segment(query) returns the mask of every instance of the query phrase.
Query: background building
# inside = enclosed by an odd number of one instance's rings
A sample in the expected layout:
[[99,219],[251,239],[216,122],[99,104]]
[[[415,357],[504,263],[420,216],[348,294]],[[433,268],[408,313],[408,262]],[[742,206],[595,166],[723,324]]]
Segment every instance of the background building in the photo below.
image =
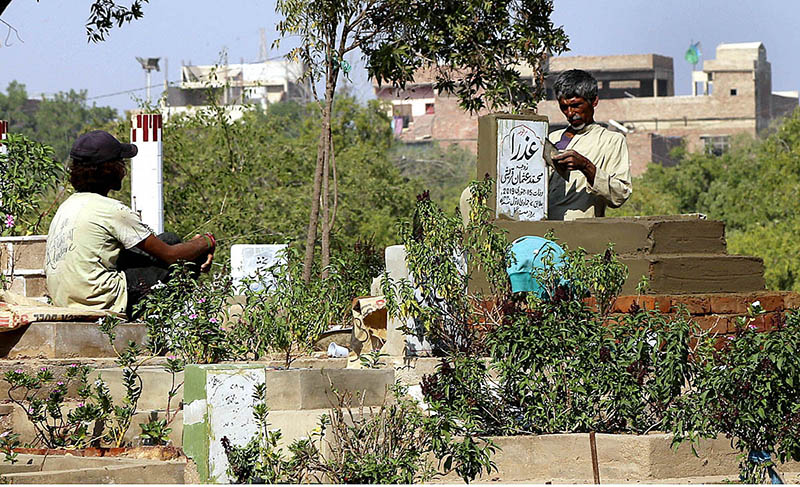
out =
[[[655,54],[635,55],[559,57],[550,59],[548,75],[545,80],[547,99],[539,103],[537,112],[550,118],[552,129],[567,126],[552,93],[552,82],[559,73],[571,69],[582,69],[590,72],[598,79],[600,100],[594,118],[609,128],[626,134],[634,175],[641,174],[650,161],[668,165],[676,163],[668,156],[671,149],[684,142],[690,151],[707,150],[718,154],[726,150],[732,135],[743,133],[755,135],[768,128],[773,121],[790,113],[798,106],[798,91],[772,93],[771,70],[765,47],[759,42],[718,45],[715,59],[704,61],[702,70],[693,72],[693,95],[674,96],[674,70],[672,58]],[[429,77],[422,76],[417,83],[400,93],[387,88],[375,87],[376,95],[390,102],[397,136],[408,143],[433,140],[445,143],[458,143],[477,151],[477,117],[464,113],[458,106],[456,99],[434,93]],[[523,77],[531,77],[530,73],[522,72]]]
[[168,87],[166,98],[162,102],[163,113],[167,116],[209,106],[209,96],[216,96],[218,104],[230,106],[232,116],[237,119],[246,105],[256,105],[265,108],[270,103],[293,100],[306,100],[310,93],[307,82],[301,79],[305,69],[301,63],[282,60],[274,60],[254,63],[214,65],[182,66],[180,85]]

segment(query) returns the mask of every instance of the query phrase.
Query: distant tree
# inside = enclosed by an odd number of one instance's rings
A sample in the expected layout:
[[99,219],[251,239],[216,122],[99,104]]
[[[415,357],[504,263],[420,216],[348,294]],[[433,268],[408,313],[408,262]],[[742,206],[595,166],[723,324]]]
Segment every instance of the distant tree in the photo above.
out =
[[94,129],[117,118],[117,111],[110,107],[89,106],[87,102],[87,92],[83,90],[79,91],[60,92],[51,98],[36,100],[29,99],[25,85],[13,80],[7,87],[6,94],[0,93],[0,118],[10,122],[9,132],[22,134],[52,148],[55,159],[62,162],[66,161],[71,146],[77,136],[90,128]]
[[554,27],[550,19],[553,8],[551,0],[277,0],[276,11],[285,17],[277,26],[282,35],[299,37],[300,45],[289,53],[288,57],[301,60],[308,68],[307,74],[316,82],[323,82],[324,95],[313,94],[318,101],[322,120],[318,145],[304,263],[304,281],[309,282],[320,220],[322,224],[321,252],[323,269],[329,261],[330,233],[335,221],[339,201],[331,123],[333,101],[340,75],[347,75],[351,66],[344,58],[348,53],[360,51],[365,59],[369,76],[402,88],[414,78],[420,68],[427,68],[434,80],[434,89],[457,96],[462,107],[473,112],[485,108],[532,108],[541,97],[541,83],[530,85],[521,80],[517,65],[523,62],[531,66],[539,79],[546,56],[566,50],[567,38],[562,29]]

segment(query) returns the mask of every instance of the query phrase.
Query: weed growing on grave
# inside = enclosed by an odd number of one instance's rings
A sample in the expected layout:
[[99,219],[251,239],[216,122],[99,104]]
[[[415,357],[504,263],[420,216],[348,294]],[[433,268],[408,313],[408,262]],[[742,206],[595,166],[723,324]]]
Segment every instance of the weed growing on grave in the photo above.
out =
[[139,305],[138,311],[148,328],[148,351],[154,355],[169,354],[177,356],[186,363],[204,364],[213,363],[232,358],[227,333],[223,325],[227,318],[228,301],[233,292],[230,277],[220,273],[203,280],[195,279],[196,271],[186,264],[177,264],[171,267],[171,279],[165,284],[157,284]]
[[[119,404],[115,403],[105,382],[99,377],[93,382],[89,381],[90,367],[71,363],[58,377],[47,367],[42,367],[34,374],[19,368],[5,373],[4,378],[9,384],[8,396],[10,400],[22,408],[36,433],[35,444],[42,444],[49,448],[81,448],[102,444],[120,447],[128,430],[142,392],[142,380],[137,371],[150,357],[141,358],[143,351],[132,341],[120,352],[114,344],[116,337],[116,327],[121,320],[117,316],[109,315],[97,321],[99,329],[109,340],[117,356],[116,364],[122,369],[122,382],[127,393]],[[78,403],[74,408],[67,410],[66,402],[71,385],[76,388]]]
[[11,463],[13,466],[18,460],[18,453],[13,450],[20,446],[19,436],[21,435],[12,432],[10,429],[0,434],[0,451],[4,456],[3,461]]
[[[66,368],[63,374],[56,376],[49,367],[42,367],[34,373],[19,369],[9,371],[4,374],[4,379],[9,385],[8,398],[23,410],[34,428],[36,435],[35,444],[42,444],[48,448],[79,448],[87,446],[100,438],[95,434],[92,427],[95,421],[103,421],[104,411],[94,400],[88,379],[89,367],[73,364]],[[70,386],[77,386],[77,393],[81,402],[74,408],[65,412],[64,402]]]
[[684,424],[686,428],[676,436],[676,442],[703,436],[708,437],[724,434],[740,452],[740,477],[744,483],[762,483],[766,481],[769,468],[775,465],[775,461],[784,462],[789,460],[800,461],[800,357],[800,312],[794,310],[787,313],[785,320],[769,333],[760,332],[758,323],[763,311],[757,303],[749,309],[748,316],[737,319],[735,334],[723,339],[717,350],[708,345],[709,353],[703,356],[695,386],[686,397]]
[[[299,439],[287,447],[287,453],[278,447],[281,431],[269,429],[265,384],[257,386],[254,396],[256,403],[252,410],[258,426],[257,432],[245,446],[234,446],[226,436],[221,441],[229,463],[228,473],[234,483],[281,483],[322,482],[338,484],[391,484],[402,483],[409,484],[434,480],[440,477],[439,469],[456,471],[466,481],[470,481],[483,471],[489,472],[494,466],[489,457],[494,448],[489,442],[485,448],[486,455],[463,455],[463,445],[455,440],[450,423],[422,411],[415,400],[409,398],[406,389],[399,385],[393,386],[380,407],[363,407],[364,394],[340,393],[334,391],[338,401],[329,414],[322,417],[319,425],[310,438]],[[438,470],[433,460],[438,459]]]

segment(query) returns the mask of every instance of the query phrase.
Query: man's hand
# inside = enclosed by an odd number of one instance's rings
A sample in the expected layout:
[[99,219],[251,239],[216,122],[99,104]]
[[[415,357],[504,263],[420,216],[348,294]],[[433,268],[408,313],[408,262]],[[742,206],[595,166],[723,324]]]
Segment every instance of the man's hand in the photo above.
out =
[[590,185],[594,184],[596,169],[595,165],[585,157],[579,153],[571,149],[569,149],[552,157],[553,162],[560,171],[568,173],[570,171],[577,170],[582,172]]
[[[215,246],[215,242],[212,242],[212,246],[209,249],[206,258],[205,262],[200,266],[200,271],[204,273],[210,272],[211,265],[213,261]],[[204,239],[208,243],[208,236],[196,234],[191,240]]]

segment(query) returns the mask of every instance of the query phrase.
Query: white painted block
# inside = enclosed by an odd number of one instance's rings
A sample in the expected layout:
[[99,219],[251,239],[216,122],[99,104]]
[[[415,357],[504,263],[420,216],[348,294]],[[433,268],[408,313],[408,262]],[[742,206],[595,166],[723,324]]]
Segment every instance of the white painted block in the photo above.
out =
[[255,278],[260,270],[263,277],[260,282],[251,284],[249,289],[256,291],[267,289],[274,283],[274,276],[265,271],[274,265],[286,262],[285,255],[286,244],[239,244],[231,246],[231,274],[234,286],[240,293],[243,287],[242,280],[246,277]]
[[143,222],[149,226],[158,234],[164,232],[163,217],[163,187],[162,164],[162,114],[137,114],[132,118],[131,143],[137,146],[138,154],[131,161],[131,208],[139,214]]

